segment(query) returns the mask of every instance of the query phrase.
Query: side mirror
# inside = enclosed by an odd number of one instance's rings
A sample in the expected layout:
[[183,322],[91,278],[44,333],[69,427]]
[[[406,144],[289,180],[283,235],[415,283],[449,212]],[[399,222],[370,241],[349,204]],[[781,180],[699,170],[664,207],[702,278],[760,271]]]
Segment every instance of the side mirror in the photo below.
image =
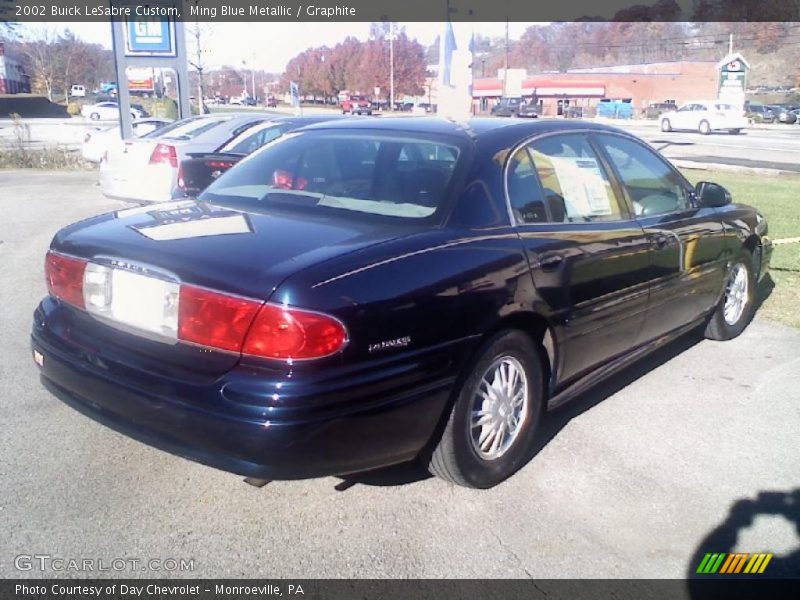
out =
[[730,204],[732,201],[731,195],[727,189],[715,183],[702,181],[698,183],[695,188],[695,193],[699,206],[704,207],[721,207]]

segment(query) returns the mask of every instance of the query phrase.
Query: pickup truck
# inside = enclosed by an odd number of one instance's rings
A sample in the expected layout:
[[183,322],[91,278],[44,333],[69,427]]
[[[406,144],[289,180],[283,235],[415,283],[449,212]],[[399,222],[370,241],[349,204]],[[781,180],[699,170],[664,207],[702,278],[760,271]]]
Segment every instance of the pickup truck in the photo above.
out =
[[341,107],[343,114],[356,114],[363,115],[361,114],[372,115],[372,105],[364,96],[353,96],[341,102]]

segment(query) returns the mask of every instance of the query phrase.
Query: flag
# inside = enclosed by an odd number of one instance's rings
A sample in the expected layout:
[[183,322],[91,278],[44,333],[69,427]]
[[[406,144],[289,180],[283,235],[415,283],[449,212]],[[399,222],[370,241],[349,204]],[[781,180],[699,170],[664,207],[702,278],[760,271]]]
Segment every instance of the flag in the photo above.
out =
[[445,32],[440,45],[440,59],[439,63],[440,77],[441,84],[447,86],[451,86],[451,77],[452,57],[453,53],[457,48],[455,37],[452,26],[452,23],[448,20],[445,25]]

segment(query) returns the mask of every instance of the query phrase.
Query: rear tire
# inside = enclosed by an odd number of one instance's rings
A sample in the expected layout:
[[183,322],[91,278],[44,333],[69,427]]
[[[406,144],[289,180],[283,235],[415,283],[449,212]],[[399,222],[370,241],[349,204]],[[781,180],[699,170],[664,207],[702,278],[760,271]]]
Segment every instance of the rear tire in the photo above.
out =
[[94,112],[90,114],[90,119],[94,121],[96,121],[100,119],[100,117],[99,113],[95,112]]
[[719,304],[711,316],[706,326],[705,335],[709,339],[721,341],[733,339],[742,333],[754,316],[755,310],[756,288],[756,277],[755,270],[761,267],[754,264],[753,257],[745,253],[733,261],[725,280],[725,289]]
[[698,129],[699,133],[703,135],[709,135],[711,132],[711,128],[709,122],[705,120],[702,120],[699,124]]
[[506,330],[495,335],[484,344],[455,391],[455,400],[443,433],[430,459],[428,471],[441,478],[462,486],[484,489],[498,484],[518,470],[528,458],[534,436],[540,420],[544,403],[543,367],[537,347],[526,334],[518,330]]
[[661,131],[664,132],[670,132],[672,131],[672,127],[670,122],[669,119],[662,119],[661,122]]

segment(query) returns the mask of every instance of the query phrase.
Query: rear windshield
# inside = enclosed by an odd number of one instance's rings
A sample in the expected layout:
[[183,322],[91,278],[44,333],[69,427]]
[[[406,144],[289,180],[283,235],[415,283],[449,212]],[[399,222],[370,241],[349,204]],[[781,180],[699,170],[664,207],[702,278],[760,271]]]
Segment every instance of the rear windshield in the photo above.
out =
[[224,117],[216,118],[210,118],[198,116],[178,121],[150,133],[142,137],[153,138],[158,138],[174,140],[190,140],[205,132],[215,128],[229,119]]
[[362,214],[411,219],[419,219],[431,216],[441,204],[459,159],[460,149],[454,144],[436,140],[397,136],[392,133],[325,131],[288,134],[250,156],[218,179],[199,198],[217,204],[257,210],[274,207],[317,212]]

